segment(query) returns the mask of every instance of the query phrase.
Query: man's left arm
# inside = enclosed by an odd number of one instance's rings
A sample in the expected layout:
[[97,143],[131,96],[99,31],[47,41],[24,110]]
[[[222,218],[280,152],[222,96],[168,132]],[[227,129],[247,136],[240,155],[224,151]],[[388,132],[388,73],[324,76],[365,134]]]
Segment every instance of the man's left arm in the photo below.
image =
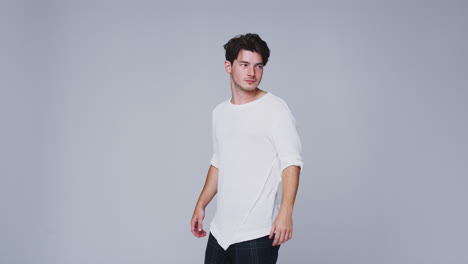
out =
[[280,208],[275,220],[273,223],[269,238],[275,237],[274,238],[273,246],[279,245],[291,239],[293,230],[292,216],[293,212],[294,204],[298,188],[299,182],[300,166],[291,165],[283,170],[282,181],[282,198]]

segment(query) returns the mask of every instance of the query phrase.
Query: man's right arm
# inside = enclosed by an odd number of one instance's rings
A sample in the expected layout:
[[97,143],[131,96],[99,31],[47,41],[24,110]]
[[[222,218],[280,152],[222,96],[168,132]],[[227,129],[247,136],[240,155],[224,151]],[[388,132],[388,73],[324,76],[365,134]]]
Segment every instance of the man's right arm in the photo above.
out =
[[205,209],[217,192],[218,178],[218,169],[212,165],[210,165],[207,175],[206,179],[205,184],[197,202],[194,211],[191,222],[191,230],[195,237],[202,237],[206,236],[206,232],[203,228],[202,222],[205,216]]

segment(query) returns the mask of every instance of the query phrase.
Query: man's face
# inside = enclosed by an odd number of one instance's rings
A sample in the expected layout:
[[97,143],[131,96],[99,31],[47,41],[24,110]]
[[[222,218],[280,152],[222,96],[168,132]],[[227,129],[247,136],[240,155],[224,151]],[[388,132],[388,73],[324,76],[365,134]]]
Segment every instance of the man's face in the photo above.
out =
[[239,51],[238,58],[234,60],[232,64],[228,61],[225,61],[225,66],[226,72],[230,74],[231,78],[231,85],[238,89],[246,91],[251,91],[255,90],[260,83],[262,78],[264,64],[261,56],[259,53],[246,50],[243,49]]

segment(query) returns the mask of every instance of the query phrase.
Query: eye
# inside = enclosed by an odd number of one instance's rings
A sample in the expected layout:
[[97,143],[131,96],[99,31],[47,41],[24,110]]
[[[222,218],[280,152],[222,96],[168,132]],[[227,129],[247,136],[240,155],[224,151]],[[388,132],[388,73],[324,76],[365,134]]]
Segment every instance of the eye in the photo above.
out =
[[262,65],[257,65],[258,70],[259,69],[263,69],[264,66]]
[[240,66],[245,67],[248,65],[245,63],[241,63]]

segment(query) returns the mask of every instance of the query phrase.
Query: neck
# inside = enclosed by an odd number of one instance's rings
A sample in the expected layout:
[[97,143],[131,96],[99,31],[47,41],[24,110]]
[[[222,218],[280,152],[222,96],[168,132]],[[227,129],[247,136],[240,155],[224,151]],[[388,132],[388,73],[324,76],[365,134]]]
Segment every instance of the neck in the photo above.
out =
[[250,91],[248,91],[232,88],[232,96],[231,103],[236,104],[243,104],[251,102],[263,96],[266,92],[258,88],[254,90]]

